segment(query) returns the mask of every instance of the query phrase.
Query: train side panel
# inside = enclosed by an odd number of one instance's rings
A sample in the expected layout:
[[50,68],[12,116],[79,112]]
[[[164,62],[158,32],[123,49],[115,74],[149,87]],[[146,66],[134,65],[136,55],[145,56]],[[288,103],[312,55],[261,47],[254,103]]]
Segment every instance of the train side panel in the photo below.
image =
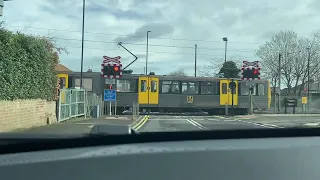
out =
[[[159,97],[159,107],[163,107],[186,108],[206,108],[219,107],[220,105],[219,99],[219,95],[195,95],[175,94],[160,94]],[[188,97],[192,97],[192,102],[188,101]]]

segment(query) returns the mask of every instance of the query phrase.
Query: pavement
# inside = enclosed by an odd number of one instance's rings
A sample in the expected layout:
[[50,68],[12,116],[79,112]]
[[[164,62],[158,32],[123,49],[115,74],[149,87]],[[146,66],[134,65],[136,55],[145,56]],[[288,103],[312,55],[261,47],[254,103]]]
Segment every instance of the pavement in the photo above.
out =
[[[82,118],[69,120],[61,123],[54,124],[26,129],[20,129],[14,132],[32,133],[36,133],[57,134],[85,134],[90,133],[91,130],[94,125],[105,124],[124,126],[128,126],[134,123],[133,119],[132,121],[132,116],[124,116],[120,117],[106,117],[94,118],[86,119]],[[140,119],[142,118],[141,116]]]
[[54,134],[78,134],[89,133],[94,125],[102,124],[106,124],[122,126],[131,126],[134,130],[142,132],[185,131],[208,130],[237,129],[267,128],[281,128],[304,127],[320,127],[320,114],[316,115],[314,114],[310,115],[302,114],[288,114],[284,115],[278,114],[255,114],[257,115],[233,116],[177,116],[159,115],[141,116],[135,121],[131,120],[131,116],[107,117],[84,119],[79,119],[71,120],[61,123],[21,130],[19,132],[41,133]]
[[247,122],[254,123],[262,124],[268,126],[274,126],[280,128],[290,128],[301,127],[305,128],[306,127],[318,127],[320,124],[320,114],[256,114],[258,115],[244,116],[235,116],[235,118],[234,119]]

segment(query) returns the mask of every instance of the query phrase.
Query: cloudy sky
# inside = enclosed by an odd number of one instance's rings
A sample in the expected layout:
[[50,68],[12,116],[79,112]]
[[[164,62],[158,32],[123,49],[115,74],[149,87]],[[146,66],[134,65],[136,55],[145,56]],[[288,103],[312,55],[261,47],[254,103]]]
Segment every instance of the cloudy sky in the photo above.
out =
[[[320,8],[320,1],[312,0],[226,0],[222,1],[212,0],[86,0],[84,55],[84,70],[90,68],[99,72],[103,54],[111,57],[122,56],[122,64],[126,65],[134,59],[128,52],[117,46],[117,42],[123,42],[124,46],[138,56],[138,61],[129,67],[136,73],[143,73],[146,59],[146,37],[147,31],[151,31],[149,35],[149,58],[148,71],[153,71],[157,74],[165,74],[183,68],[191,76],[194,71],[194,47],[196,43],[198,47],[197,56],[198,64],[206,64],[210,61],[218,63],[224,60],[224,43],[221,37],[229,37],[227,58],[253,61],[258,60],[254,53],[255,49],[269,39],[275,33],[281,30],[294,30],[302,36],[308,36],[320,29],[320,11],[316,10]],[[60,47],[66,47],[69,53],[60,55],[60,62],[74,71],[80,71],[81,48],[82,0],[13,0],[5,2],[4,15],[0,19],[5,21],[5,27],[11,30],[52,37]]]

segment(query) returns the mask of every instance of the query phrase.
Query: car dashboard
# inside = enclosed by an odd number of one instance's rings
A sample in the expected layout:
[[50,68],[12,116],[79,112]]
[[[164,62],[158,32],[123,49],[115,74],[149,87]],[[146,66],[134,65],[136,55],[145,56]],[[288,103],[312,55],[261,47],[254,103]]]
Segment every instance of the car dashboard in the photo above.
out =
[[172,141],[168,142],[135,143],[120,145],[112,145],[51,150],[5,154],[0,155],[0,171],[1,179],[7,179],[58,180],[66,179],[87,180],[91,179],[118,180],[124,179],[155,180],[174,179],[193,180],[208,179],[235,180],[274,180],[279,179],[283,180],[320,179],[320,168],[320,137],[286,137],[284,138],[272,138],[228,139]]

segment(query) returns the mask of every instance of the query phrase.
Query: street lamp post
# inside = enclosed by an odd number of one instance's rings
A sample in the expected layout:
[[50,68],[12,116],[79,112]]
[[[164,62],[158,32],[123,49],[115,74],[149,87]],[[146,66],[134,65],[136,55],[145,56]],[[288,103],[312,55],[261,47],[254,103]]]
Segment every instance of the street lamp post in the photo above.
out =
[[3,14],[4,2],[5,1],[11,1],[9,0],[0,0],[0,16],[4,15]]
[[226,63],[227,55],[227,46],[228,38],[226,37],[221,38],[223,39],[224,42],[225,40],[225,61]]
[[152,31],[147,31],[147,39],[146,52],[146,63],[145,72],[147,76],[148,68],[148,45],[149,33]]
[[82,14],[83,12],[82,21],[82,40],[81,55],[81,75],[80,84],[80,88],[84,87],[83,86],[83,62],[84,46],[84,30],[85,14],[85,0],[83,0],[83,8],[82,12],[83,10]]

